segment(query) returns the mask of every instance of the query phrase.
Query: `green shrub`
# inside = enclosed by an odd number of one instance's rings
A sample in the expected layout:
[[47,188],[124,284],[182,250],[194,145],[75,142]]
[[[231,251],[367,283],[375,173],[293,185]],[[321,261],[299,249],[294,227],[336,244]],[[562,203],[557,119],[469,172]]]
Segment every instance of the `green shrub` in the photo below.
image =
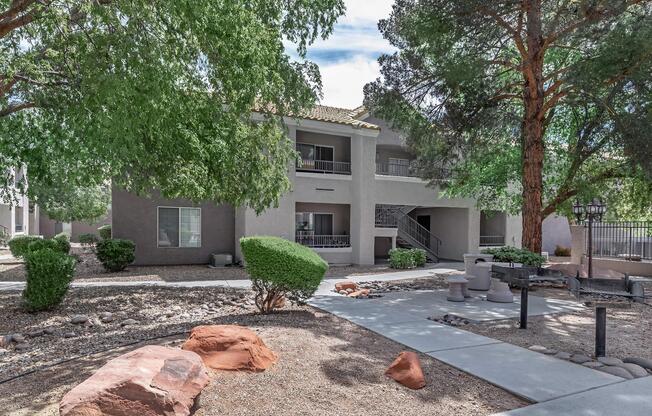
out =
[[128,265],[134,261],[135,244],[131,240],[113,239],[104,239],[97,244],[96,249],[96,255],[98,259],[103,265],[106,270],[110,272],[115,272],[124,270]]
[[481,252],[493,255],[494,257],[493,261],[498,262],[503,262],[520,263],[524,265],[539,267],[545,262],[545,258],[539,254],[530,251],[526,249],[522,249],[506,246],[505,247],[486,249]]
[[70,243],[70,238],[67,234],[63,233],[58,233],[60,234],[55,235],[53,239],[59,246],[59,250],[65,254],[69,254],[71,246]]
[[425,250],[417,248],[415,248],[411,250],[412,254],[416,267],[422,267],[426,264],[427,260],[427,258]]
[[106,240],[111,239],[112,237],[112,226],[107,224],[102,226],[98,228],[99,235],[101,239]]
[[240,244],[246,265],[247,271],[253,283],[253,288],[256,293],[255,297],[256,305],[261,312],[270,313],[285,298],[298,302],[303,302],[314,294],[322,280],[328,268],[327,264],[319,255],[309,248],[281,238],[264,236],[241,238]]
[[79,235],[79,242],[83,245],[87,246],[91,246],[97,244],[100,240],[100,239],[96,234],[90,233],[87,233]]
[[7,230],[3,228],[1,229],[0,230],[0,246],[5,246],[7,245],[10,238],[10,236]]
[[56,250],[51,249],[44,246],[44,247],[38,250],[28,252],[25,257],[27,276],[27,282],[25,290],[23,292],[23,298],[26,308],[32,311],[37,311],[49,309],[59,304],[63,299],[73,278],[76,261],[73,258]]
[[12,254],[16,258],[22,258],[26,255],[29,250],[29,246],[31,243],[42,239],[36,236],[19,236],[11,239],[8,243],[9,248]]
[[60,244],[56,240],[52,239],[40,239],[40,238],[34,241],[33,241],[28,245],[28,249],[26,254],[44,249],[48,249],[60,252],[64,254],[68,254],[61,251]]
[[396,248],[389,251],[390,263],[390,267],[397,269],[408,269],[416,267],[415,257],[410,249]]
[[571,248],[558,245],[556,245],[554,253],[555,256],[563,257],[567,257],[571,256]]

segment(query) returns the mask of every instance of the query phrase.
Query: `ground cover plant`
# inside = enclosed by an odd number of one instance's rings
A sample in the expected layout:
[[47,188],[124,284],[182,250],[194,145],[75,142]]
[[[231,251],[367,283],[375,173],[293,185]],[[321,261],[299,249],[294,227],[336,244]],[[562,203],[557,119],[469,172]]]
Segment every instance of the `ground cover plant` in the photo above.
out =
[[328,269],[328,265],[319,255],[309,248],[281,238],[264,236],[262,237],[247,237],[239,240],[246,265],[246,269],[253,283],[253,288],[256,293],[255,300],[256,305],[261,312],[270,313],[286,299],[302,303],[314,294]]
[[427,260],[425,250],[415,248],[415,249],[396,248],[389,251],[390,260],[390,267],[397,269],[409,269],[424,266]]

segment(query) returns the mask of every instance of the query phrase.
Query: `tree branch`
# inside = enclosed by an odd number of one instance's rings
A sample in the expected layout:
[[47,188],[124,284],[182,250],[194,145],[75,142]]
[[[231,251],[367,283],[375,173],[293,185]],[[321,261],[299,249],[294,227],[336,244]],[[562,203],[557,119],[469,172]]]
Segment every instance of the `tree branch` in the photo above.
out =
[[25,103],[13,104],[8,106],[3,109],[0,109],[0,117],[4,117],[17,112],[20,111],[31,108],[35,108],[36,107],[36,103],[32,102],[23,102]]

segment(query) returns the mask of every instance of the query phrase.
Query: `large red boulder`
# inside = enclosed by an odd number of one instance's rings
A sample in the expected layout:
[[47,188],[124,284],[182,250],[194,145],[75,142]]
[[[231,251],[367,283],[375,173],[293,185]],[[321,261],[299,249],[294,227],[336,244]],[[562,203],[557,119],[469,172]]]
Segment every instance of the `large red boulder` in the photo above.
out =
[[183,344],[182,348],[199,354],[207,366],[213,369],[219,370],[260,372],[265,370],[275,363],[278,358],[276,354],[268,348],[256,333],[245,327],[234,325],[211,325],[209,326],[200,326],[193,328],[187,341]]
[[335,284],[335,288],[336,292],[345,291],[348,289],[353,290],[351,291],[356,291],[358,287],[357,284],[351,281],[343,281]]
[[385,375],[393,379],[399,383],[411,389],[420,389],[426,386],[425,379],[417,353],[404,351],[399,354],[399,355],[386,371]]
[[60,402],[60,416],[102,416],[106,415],[171,416],[184,416],[189,415],[196,398],[209,381],[209,377],[200,357],[194,352],[160,346],[145,346],[109,361],[90,377],[67,393]]

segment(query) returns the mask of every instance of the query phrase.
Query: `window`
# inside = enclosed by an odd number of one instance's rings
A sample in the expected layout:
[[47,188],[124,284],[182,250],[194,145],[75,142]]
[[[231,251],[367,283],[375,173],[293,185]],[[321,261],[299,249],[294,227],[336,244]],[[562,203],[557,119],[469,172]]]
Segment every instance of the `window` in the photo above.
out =
[[201,208],[196,208],[158,207],[158,247],[201,247]]

